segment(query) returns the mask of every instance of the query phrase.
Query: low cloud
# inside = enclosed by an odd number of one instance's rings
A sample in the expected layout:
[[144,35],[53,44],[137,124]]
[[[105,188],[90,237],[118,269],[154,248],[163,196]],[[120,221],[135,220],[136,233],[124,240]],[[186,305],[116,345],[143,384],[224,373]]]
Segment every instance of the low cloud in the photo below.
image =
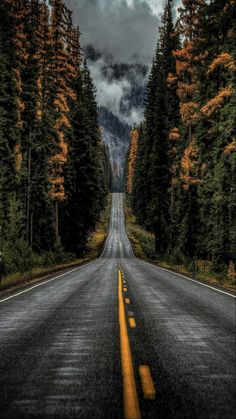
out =
[[120,80],[116,80],[111,77],[108,77],[103,74],[103,70],[105,65],[104,59],[100,59],[94,62],[89,62],[89,66],[92,78],[97,81],[96,82],[97,98],[100,105],[106,107],[114,113],[114,114],[119,115],[120,113],[120,106],[122,99],[125,95],[130,94],[131,86],[127,79],[123,78]]
[[104,58],[100,58],[97,60],[88,62],[92,78],[95,80],[97,93],[97,98],[99,105],[104,106],[126,123],[133,125],[137,124],[142,120],[143,112],[143,99],[148,73],[148,67],[137,65],[126,65],[124,73],[120,74],[120,70],[119,66],[113,62],[107,62]]
[[[160,19],[153,11],[153,9],[147,0],[135,0],[127,2],[127,0],[66,0],[66,4],[73,12],[74,23],[79,24],[82,35],[81,37],[82,45],[93,44],[94,47],[102,52],[111,54],[117,62],[135,62],[148,63],[151,61],[157,40]],[[160,5],[160,10],[163,9]]]

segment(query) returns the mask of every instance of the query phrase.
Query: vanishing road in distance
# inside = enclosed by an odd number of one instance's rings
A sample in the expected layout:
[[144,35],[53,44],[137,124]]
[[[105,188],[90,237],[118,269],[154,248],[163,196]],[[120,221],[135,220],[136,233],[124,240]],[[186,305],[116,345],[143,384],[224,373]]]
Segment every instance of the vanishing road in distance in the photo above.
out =
[[235,418],[235,298],[231,294],[197,282],[174,273],[143,262],[134,257],[125,230],[122,194],[113,194],[112,212],[109,235],[102,256],[86,266],[72,269],[55,275],[44,281],[10,293],[0,298],[0,418],[81,418],[85,419],[140,418],[217,418],[222,419]]

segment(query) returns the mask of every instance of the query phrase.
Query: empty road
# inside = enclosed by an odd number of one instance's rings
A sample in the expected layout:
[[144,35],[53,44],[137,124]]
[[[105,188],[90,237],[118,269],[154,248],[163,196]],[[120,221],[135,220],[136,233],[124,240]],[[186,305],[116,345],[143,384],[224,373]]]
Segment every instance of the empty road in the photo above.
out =
[[0,297],[0,418],[82,418],[86,419],[139,418],[234,418],[236,413],[235,404],[235,299],[232,295],[143,262],[134,257],[125,231],[122,194],[113,194],[113,200],[109,235],[102,256],[86,266],[72,269],[68,272],[54,275],[50,279]]

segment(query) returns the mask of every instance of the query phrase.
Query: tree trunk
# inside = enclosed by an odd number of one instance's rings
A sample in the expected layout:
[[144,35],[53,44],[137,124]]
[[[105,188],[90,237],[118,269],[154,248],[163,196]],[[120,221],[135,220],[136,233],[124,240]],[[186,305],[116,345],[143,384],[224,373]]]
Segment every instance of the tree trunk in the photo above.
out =
[[174,210],[174,190],[172,185],[171,191],[171,195],[170,210],[170,219],[171,217],[170,223],[171,221],[170,226],[170,248],[172,251],[173,243],[173,226]]
[[157,229],[155,229],[155,234],[154,232],[155,238],[155,253],[158,254],[159,249],[158,234]]
[[[27,198],[26,217],[26,242],[27,240],[30,244],[30,203],[31,177],[31,148],[29,145],[28,152],[28,173],[27,192]],[[29,137],[30,139],[31,141],[31,132]]]
[[189,142],[190,144],[192,137],[192,124],[193,123],[189,122],[188,130]]
[[30,218],[30,246],[34,245],[33,244],[33,213],[32,211]]
[[58,212],[58,201],[56,201],[55,204],[55,226],[56,238],[56,242],[60,241],[59,240],[59,227]]

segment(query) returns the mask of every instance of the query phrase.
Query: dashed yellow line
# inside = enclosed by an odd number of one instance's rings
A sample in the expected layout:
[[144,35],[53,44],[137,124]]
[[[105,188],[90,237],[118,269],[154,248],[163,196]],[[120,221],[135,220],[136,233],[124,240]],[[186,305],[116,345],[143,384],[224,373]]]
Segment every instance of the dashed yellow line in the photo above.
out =
[[130,328],[136,328],[136,323],[135,318],[131,317],[129,317],[129,322]]
[[134,375],[132,356],[129,341],[126,322],[125,314],[125,310],[123,297],[122,290],[122,278],[120,270],[118,276],[118,290],[119,312],[120,339],[121,351],[121,358],[123,381],[123,390],[124,412],[124,419],[141,419],[141,415],[139,405]]
[[152,379],[151,374],[150,368],[146,365],[140,365],[139,368],[139,373],[141,380],[142,388],[144,396],[145,399],[154,400],[156,397],[156,392],[154,384]]
[[125,298],[125,302],[126,304],[130,304],[130,299],[129,298]]
[[127,292],[127,287],[124,287],[123,290],[125,292]]

